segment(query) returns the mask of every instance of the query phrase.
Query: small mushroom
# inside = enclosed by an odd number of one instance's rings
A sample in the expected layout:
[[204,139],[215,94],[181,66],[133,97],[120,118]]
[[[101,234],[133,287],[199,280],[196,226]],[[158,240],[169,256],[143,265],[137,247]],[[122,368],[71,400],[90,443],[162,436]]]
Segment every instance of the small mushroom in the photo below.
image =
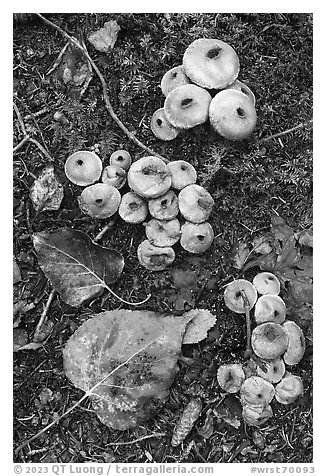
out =
[[231,85],[227,86],[226,90],[227,89],[234,89],[239,91],[247,95],[252,102],[254,106],[256,101],[255,99],[255,96],[251,89],[244,83],[237,79]]
[[245,307],[243,297],[243,292],[248,300],[249,306],[249,311],[253,308],[256,302],[257,298],[257,292],[255,288],[252,283],[246,280],[242,279],[234,280],[234,281],[227,285],[224,292],[224,299],[226,306],[234,312],[242,314],[245,313]]
[[103,171],[101,179],[103,183],[105,183],[113,186],[118,189],[120,189],[125,185],[127,178],[127,174],[125,170],[121,167],[117,165],[110,165],[106,167],[105,167]]
[[283,378],[275,387],[275,397],[278,402],[285,405],[293,403],[299,396],[303,394],[303,384],[301,378],[298,376],[293,375],[287,372]]
[[304,356],[305,348],[305,340],[304,335],[300,327],[293,321],[288,320],[283,323],[282,326],[286,333],[288,337],[288,346],[283,356],[284,362],[290,366],[297,365]]
[[256,326],[252,333],[251,340],[252,348],[255,354],[259,357],[265,360],[274,360],[285,352],[287,348],[288,344],[288,337],[285,331],[281,325],[273,322],[267,322]]
[[197,254],[205,252],[211,245],[214,238],[214,234],[212,226],[208,222],[204,222],[199,224],[195,224],[190,222],[185,222],[181,228],[181,234],[180,243],[183,248],[190,253]]
[[157,198],[150,199],[148,202],[148,206],[150,214],[155,218],[162,220],[170,220],[174,218],[178,215],[179,211],[178,200],[176,195],[171,189],[164,194]]
[[197,174],[195,168],[189,163],[183,160],[176,160],[178,161],[173,161],[167,164],[167,166],[171,174],[172,182],[171,187],[177,190],[180,190],[191,184],[195,184],[197,179]]
[[256,303],[254,313],[255,319],[257,323],[269,322],[275,322],[281,324],[285,321],[286,315],[286,307],[284,302],[279,296],[272,294],[265,294],[259,297]]
[[219,367],[217,374],[217,380],[219,384],[222,389],[229,393],[235,393],[239,391],[245,379],[245,375],[242,366],[239,364],[224,364]]
[[208,191],[204,188],[196,184],[192,184],[183,188],[180,192],[178,196],[179,208],[181,215],[188,221],[195,223],[201,223],[207,220],[212,210],[214,204],[214,200]]
[[190,83],[190,79],[186,75],[181,64],[178,66],[174,67],[166,72],[162,78],[160,86],[163,94],[165,96],[174,89],[179,86],[184,85]]
[[159,271],[164,270],[171,265],[175,258],[175,253],[172,247],[158,247],[151,244],[148,240],[144,240],[138,247],[137,254],[140,264],[150,271]]
[[176,128],[171,125],[166,118],[164,108],[159,108],[161,109],[156,110],[153,115],[151,121],[150,126],[153,133],[156,137],[162,140],[166,141],[170,141],[174,139],[178,136],[179,132]]
[[107,218],[113,215],[118,210],[121,199],[120,192],[114,187],[110,185],[102,183],[98,183],[87,187],[86,187],[78,198],[78,202],[80,207],[83,212],[95,218]]
[[137,223],[141,223],[145,220],[148,213],[148,209],[147,202],[141,197],[134,192],[130,191],[122,195],[121,201],[119,207],[119,214],[124,221],[128,223],[136,224]]
[[256,275],[253,280],[253,284],[256,288],[259,294],[264,295],[269,294],[278,295],[280,292],[280,283],[276,276],[273,274],[269,272],[261,272]]
[[285,365],[283,359],[279,357],[279,358],[276,359],[271,361],[263,361],[264,367],[265,367],[264,371],[258,364],[257,369],[257,375],[272,383],[276,383],[280,381],[284,375],[285,373]]
[[265,406],[271,402],[275,394],[274,386],[269,382],[263,378],[258,376],[252,376],[244,381],[241,387],[240,391],[240,395],[241,399],[244,404],[255,405],[261,405]]
[[255,107],[249,98],[241,92],[231,89],[225,89],[225,90],[218,92],[212,100],[209,109],[209,119],[212,126],[221,136],[233,141],[242,140],[250,136],[255,129],[257,118]]
[[146,198],[155,198],[160,196],[167,192],[171,185],[171,176],[169,170],[163,160],[155,156],[146,156],[134,162],[129,169],[127,179],[131,189],[138,194]]
[[167,96],[164,103],[164,109],[165,115],[169,123],[176,128],[181,129],[189,129],[205,122],[208,118],[208,112],[210,103],[212,99],[209,93],[205,90],[193,84],[188,84],[186,85],[179,86],[171,91]]
[[170,247],[179,241],[180,237],[180,222],[176,218],[166,221],[162,220],[152,219],[147,223],[146,222],[145,227],[146,236],[150,243],[155,246],[160,247]]
[[252,426],[258,427],[265,423],[269,418],[273,417],[273,411],[271,406],[269,404],[265,405],[244,405],[243,408],[242,416],[245,422]]
[[89,151],[78,151],[69,156],[65,163],[65,173],[68,179],[73,183],[80,186],[87,186],[92,184],[96,182],[100,178],[102,171],[102,162],[100,158],[94,153]]
[[221,40],[208,38],[199,38],[192,42],[185,51],[183,58],[183,67],[186,75],[196,84],[204,88],[211,89],[222,89],[234,82],[238,75],[239,71],[239,59],[234,49],[229,45]]
[[131,157],[128,151],[121,149],[112,153],[109,160],[111,166],[112,165],[116,165],[122,168],[126,171],[130,168],[132,161]]

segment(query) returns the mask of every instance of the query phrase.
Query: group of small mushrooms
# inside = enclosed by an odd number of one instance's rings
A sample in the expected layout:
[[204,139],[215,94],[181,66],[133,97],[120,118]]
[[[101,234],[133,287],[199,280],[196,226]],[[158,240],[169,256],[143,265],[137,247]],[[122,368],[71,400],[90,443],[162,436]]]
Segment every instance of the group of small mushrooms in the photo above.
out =
[[[125,222],[133,224],[143,223],[147,239],[140,244],[137,251],[139,261],[147,269],[157,271],[166,269],[175,259],[175,250],[171,247],[179,241],[182,247],[188,252],[197,254],[206,251],[213,241],[214,233],[208,219],[215,201],[207,190],[196,183],[197,175],[195,168],[189,162],[178,160],[165,164],[160,158],[153,156],[145,156],[133,162],[128,151],[118,150],[111,155],[108,166],[103,169],[102,161],[95,153],[87,151],[74,152],[65,162],[65,172],[69,180],[77,185],[85,187],[78,199],[80,209],[85,213],[95,218],[104,219],[112,216],[117,212]],[[127,182],[129,189],[124,193],[119,192]]]
[[286,370],[286,366],[296,366],[303,357],[305,350],[305,340],[302,330],[294,321],[286,320],[286,306],[280,295],[280,282],[274,274],[267,272],[261,272],[255,276],[252,283],[244,279],[235,280],[226,287],[224,295],[224,301],[228,308],[237,313],[245,313],[244,294],[250,310],[254,308],[254,318],[257,325],[253,330],[251,336],[251,344],[253,355],[245,364],[235,363],[221,365],[218,370],[217,379],[221,388],[227,392],[232,393],[240,392],[240,397],[243,407],[243,419],[250,425],[258,427],[274,415],[270,404],[274,397],[281,404],[289,404],[295,401],[303,392],[303,384],[301,378]]
[[154,135],[161,140],[168,141],[175,139],[180,132],[204,123],[208,120],[215,131],[229,140],[241,140],[251,135],[255,127],[257,118],[255,106],[255,96],[248,86],[237,79],[240,67],[238,55],[230,45],[219,39],[200,38],[192,42],[184,52],[182,65],[176,66],[165,73],[161,81],[161,90],[165,97],[164,106],[155,111],[151,120],[151,129]]

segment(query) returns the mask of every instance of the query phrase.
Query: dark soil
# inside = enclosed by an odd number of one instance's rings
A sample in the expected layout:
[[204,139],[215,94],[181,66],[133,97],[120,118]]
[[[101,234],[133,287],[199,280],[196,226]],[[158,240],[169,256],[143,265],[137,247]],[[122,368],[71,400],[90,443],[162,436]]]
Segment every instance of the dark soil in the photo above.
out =
[[[151,292],[152,298],[141,308],[164,312],[181,312],[180,306],[206,308],[217,315],[217,324],[200,344],[183,346],[178,373],[167,401],[156,417],[135,430],[115,431],[101,424],[89,403],[82,405],[38,438],[14,454],[15,462],[164,462],[252,462],[299,463],[312,462],[312,370],[311,347],[293,373],[301,376],[304,384],[304,395],[292,405],[273,404],[274,416],[258,430],[242,423],[238,397],[230,396],[221,401],[223,394],[217,383],[216,370],[221,363],[243,361],[246,340],[243,316],[234,314],[223,305],[223,286],[240,274],[232,265],[233,247],[240,241],[250,240],[269,229],[271,214],[279,213],[296,231],[306,229],[312,225],[312,134],[311,124],[278,138],[261,143],[260,139],[310,121],[312,116],[312,16],[308,14],[54,14],[47,17],[70,34],[85,40],[89,52],[106,79],[110,98],[116,113],[129,129],[148,146],[169,159],[185,159],[195,166],[200,180],[216,200],[210,220],[215,234],[213,245],[202,255],[191,255],[175,245],[176,257],[172,270],[152,273],[139,265],[136,248],[144,238],[143,226],[128,225],[120,220],[101,239],[101,245],[115,248],[123,254],[126,264],[121,278],[114,286],[114,291],[125,299],[142,300]],[[147,154],[129,140],[110,117],[104,105],[101,86],[95,74],[82,98],[47,72],[57,58],[66,41],[59,32],[32,16],[14,25],[14,100],[24,120],[28,134],[47,148],[54,161],[55,169],[64,186],[65,197],[59,210],[35,213],[28,195],[35,178],[48,162],[47,158],[32,142],[27,142],[14,154],[14,253],[21,271],[25,298],[35,306],[21,315],[19,326],[32,337],[52,288],[39,267],[31,239],[32,233],[64,226],[84,231],[93,239],[107,222],[82,215],[76,200],[82,189],[68,182],[64,174],[64,163],[69,154],[82,149],[95,150],[107,165],[110,154],[117,149],[127,149],[135,160]],[[164,102],[159,86],[161,78],[168,69],[181,64],[184,50],[194,40],[201,37],[221,38],[232,45],[238,53],[241,66],[239,78],[248,84],[256,95],[258,122],[253,136],[239,143],[222,140],[207,123],[180,135],[170,143],[155,139],[149,127],[151,116]],[[20,351],[14,354],[14,435],[16,448],[60,415],[83,395],[64,377],[62,349],[70,335],[90,314],[121,307],[121,303],[107,293],[78,309],[68,306],[56,294],[47,314],[51,329],[43,346],[36,350]],[[201,397],[204,409],[196,425],[202,428],[207,410],[218,403],[228,409],[233,418],[240,417],[240,429],[215,418],[213,434],[206,439],[194,428],[180,447],[170,447],[172,431],[183,409],[192,397]],[[107,54],[97,52],[87,41],[88,35],[111,19],[116,20],[121,28],[115,47]],[[191,292],[183,302],[174,285],[174,269],[195,273]],[[14,146],[24,138],[14,115]],[[59,110],[68,118],[68,124],[57,123],[52,116]],[[146,439],[140,438],[157,433],[165,435]]]

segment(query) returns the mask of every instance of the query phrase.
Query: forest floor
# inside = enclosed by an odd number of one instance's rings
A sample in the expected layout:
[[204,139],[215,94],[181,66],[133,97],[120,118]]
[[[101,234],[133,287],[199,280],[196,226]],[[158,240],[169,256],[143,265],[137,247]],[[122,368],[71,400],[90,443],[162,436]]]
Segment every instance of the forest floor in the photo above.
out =
[[[312,320],[299,321],[306,336],[306,356],[290,371],[303,378],[304,394],[290,406],[272,402],[274,416],[257,429],[242,422],[240,401],[236,395],[225,395],[216,380],[216,370],[222,363],[243,362],[246,340],[243,316],[231,312],[224,306],[223,293],[226,284],[239,277],[251,280],[258,268],[243,271],[235,266],[234,257],[240,242],[248,243],[270,231],[271,217],[280,216],[298,234],[312,229],[312,16],[308,14],[53,14],[46,17],[71,35],[85,42],[90,55],[105,78],[114,111],[127,128],[149,147],[170,160],[184,159],[197,169],[199,183],[211,193],[215,203],[210,219],[214,232],[214,243],[204,254],[193,255],[175,245],[176,258],[171,269],[154,273],[142,267],[137,258],[137,247],[145,236],[143,225],[129,225],[120,219],[100,238],[100,245],[118,250],[125,258],[125,267],[120,278],[113,286],[114,293],[134,302],[152,296],[140,309],[176,313],[195,307],[209,309],[217,318],[217,323],[199,344],[183,345],[177,374],[166,402],[157,415],[137,428],[124,431],[114,430],[101,423],[88,400],[32,442],[16,450],[76,402],[84,394],[68,381],[63,370],[62,349],[70,336],[86,318],[101,311],[121,308],[121,303],[113,296],[105,294],[77,308],[69,306],[55,293],[47,311],[41,346],[14,352],[14,416],[15,462],[49,462],[194,463],[243,462],[312,463]],[[67,41],[61,33],[39,19],[32,18],[15,23],[13,39],[14,71],[14,148],[28,135],[39,144],[28,139],[15,150],[13,178],[14,255],[22,277],[15,286],[14,295],[19,308],[14,321],[15,332],[32,340],[52,288],[39,266],[32,240],[33,233],[65,227],[82,231],[94,239],[106,224],[106,220],[93,219],[80,211],[77,200],[81,188],[70,183],[63,172],[67,156],[78,150],[94,150],[107,166],[111,153],[118,149],[127,149],[134,160],[148,154],[127,137],[110,116],[103,101],[102,87],[95,73],[81,96],[81,86],[62,82],[59,66],[47,75]],[[151,115],[165,102],[160,87],[161,78],[167,70],[182,63],[183,52],[192,41],[200,37],[219,38],[232,45],[240,59],[240,77],[256,95],[257,124],[253,136],[239,143],[222,139],[207,122],[180,135],[171,142],[162,142],[153,135],[150,128]],[[36,212],[30,199],[30,191],[35,179],[50,160],[63,187],[64,198],[58,210]],[[204,410],[182,445],[171,447],[173,429],[186,405],[194,396],[202,399]],[[107,54],[98,52],[87,40],[90,33],[100,28],[107,20],[115,20],[120,27],[116,44]],[[215,412],[211,434],[203,436],[201,431],[208,409],[213,409],[217,401],[229,417],[224,419]],[[176,287],[177,276],[188,281],[181,290]],[[53,118],[58,111],[68,120],[59,123]],[[24,137],[16,111],[26,127]],[[268,137],[301,126],[276,138]]]

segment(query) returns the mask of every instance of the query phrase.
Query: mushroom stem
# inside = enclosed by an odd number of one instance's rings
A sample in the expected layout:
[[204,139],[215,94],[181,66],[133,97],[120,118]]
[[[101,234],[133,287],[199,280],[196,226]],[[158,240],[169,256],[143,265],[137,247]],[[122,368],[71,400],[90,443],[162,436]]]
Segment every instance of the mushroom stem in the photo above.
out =
[[131,141],[151,155],[158,157],[166,163],[170,161],[163,157],[153,150],[141,142],[134,134],[130,132],[124,124],[115,113],[108,95],[107,89],[108,89],[106,82],[102,74],[88,52],[85,45],[80,43],[77,39],[71,36],[62,29],[62,28],[46,18],[42,15],[37,13],[36,15],[43,21],[50,26],[54,28],[58,31],[77,48],[82,51],[82,52],[89,62],[99,79],[102,87],[103,92],[103,96],[106,108],[112,118],[127,136]]
[[250,309],[250,304],[247,297],[245,292],[242,290],[240,290],[243,301],[245,310],[246,326],[246,344],[245,357],[248,358],[252,355],[251,340],[251,330]]

